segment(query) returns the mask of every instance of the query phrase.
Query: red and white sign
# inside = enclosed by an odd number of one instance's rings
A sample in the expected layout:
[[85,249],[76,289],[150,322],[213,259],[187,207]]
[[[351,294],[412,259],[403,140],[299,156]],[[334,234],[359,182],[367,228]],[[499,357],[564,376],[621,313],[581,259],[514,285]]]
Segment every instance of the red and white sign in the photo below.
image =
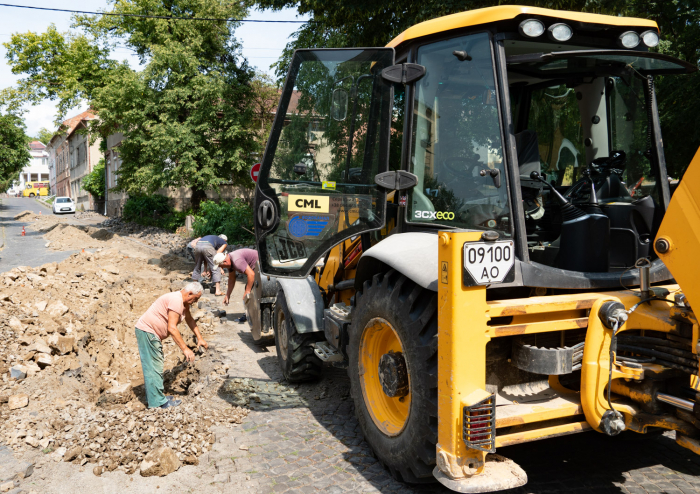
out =
[[260,163],[255,163],[257,164],[253,165],[250,171],[250,175],[252,180],[257,183],[261,165]]

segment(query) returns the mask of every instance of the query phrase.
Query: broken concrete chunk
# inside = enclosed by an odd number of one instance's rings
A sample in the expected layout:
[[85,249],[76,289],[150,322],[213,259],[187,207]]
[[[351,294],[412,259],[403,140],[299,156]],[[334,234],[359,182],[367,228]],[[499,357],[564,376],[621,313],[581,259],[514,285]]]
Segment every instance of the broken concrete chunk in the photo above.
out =
[[29,400],[28,395],[24,394],[19,394],[17,395],[13,395],[9,397],[8,402],[8,406],[10,410],[20,409],[28,406]]
[[145,477],[152,476],[165,476],[179,469],[181,463],[174,451],[170,448],[166,447],[161,447],[153,450],[146,455],[140,466],[140,474]]
[[67,313],[69,309],[67,306],[60,301],[58,301],[50,304],[47,308],[47,312],[53,317],[59,317]]
[[21,365],[17,365],[10,368],[10,378],[12,379],[21,380],[26,378],[27,374],[27,368]]
[[43,311],[45,310],[47,306],[47,302],[45,301],[40,301],[36,303],[35,302],[35,306],[39,311]]
[[33,473],[34,469],[34,463],[23,462],[18,465],[18,467],[14,469],[17,473],[13,477],[20,480],[30,477]]
[[130,383],[125,383],[111,388],[107,390],[98,398],[97,405],[100,406],[118,404],[124,404],[128,403],[135,398],[135,394],[134,394]]
[[0,485],[0,492],[4,493],[8,492],[12,489],[14,488],[14,482],[12,481],[8,482],[2,483]]
[[81,453],[82,451],[82,447],[80,446],[75,446],[72,448],[67,450],[63,456],[63,461],[68,462],[70,462],[77,458]]
[[43,369],[48,366],[52,365],[53,361],[50,355],[45,353],[38,353],[35,357],[34,359],[36,363],[39,367],[41,369]]
[[23,326],[21,322],[18,318],[13,316],[9,318],[8,324],[10,327],[16,331],[21,331],[23,330]]
[[41,278],[39,275],[31,273],[27,273],[26,278],[31,282],[37,282],[41,280]]
[[60,355],[65,355],[73,351],[75,344],[75,336],[63,336],[56,334],[52,334],[47,340],[48,345]]
[[157,258],[152,258],[148,260],[148,264],[151,265],[161,266],[161,260]]
[[28,436],[25,438],[25,442],[29,445],[34,448],[37,448],[39,445],[39,440],[32,436]]
[[50,354],[52,353],[51,347],[42,339],[37,337],[29,347],[28,352],[35,351],[39,353]]

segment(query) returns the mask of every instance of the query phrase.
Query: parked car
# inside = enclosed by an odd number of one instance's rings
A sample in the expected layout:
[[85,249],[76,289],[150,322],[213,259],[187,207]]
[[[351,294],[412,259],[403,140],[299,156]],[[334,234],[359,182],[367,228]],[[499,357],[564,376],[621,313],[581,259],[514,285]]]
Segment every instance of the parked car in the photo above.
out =
[[70,197],[56,197],[53,203],[52,209],[54,214],[65,213],[75,213],[76,211],[75,204]]

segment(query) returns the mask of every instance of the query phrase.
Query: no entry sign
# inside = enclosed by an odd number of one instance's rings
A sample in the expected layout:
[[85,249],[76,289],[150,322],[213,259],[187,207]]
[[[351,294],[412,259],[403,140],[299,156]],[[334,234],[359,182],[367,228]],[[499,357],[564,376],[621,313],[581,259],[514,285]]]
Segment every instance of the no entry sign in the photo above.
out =
[[257,183],[261,165],[260,163],[255,163],[257,164],[253,165],[250,171],[250,175],[252,180]]

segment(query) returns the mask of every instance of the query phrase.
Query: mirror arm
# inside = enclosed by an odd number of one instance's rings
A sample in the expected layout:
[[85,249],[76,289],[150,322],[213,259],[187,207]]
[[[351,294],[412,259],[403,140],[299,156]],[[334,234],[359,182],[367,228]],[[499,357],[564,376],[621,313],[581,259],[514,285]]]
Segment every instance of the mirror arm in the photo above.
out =
[[496,188],[501,188],[501,179],[500,170],[496,168],[493,169],[482,169],[479,173],[480,176],[485,177],[486,175],[490,175]]

